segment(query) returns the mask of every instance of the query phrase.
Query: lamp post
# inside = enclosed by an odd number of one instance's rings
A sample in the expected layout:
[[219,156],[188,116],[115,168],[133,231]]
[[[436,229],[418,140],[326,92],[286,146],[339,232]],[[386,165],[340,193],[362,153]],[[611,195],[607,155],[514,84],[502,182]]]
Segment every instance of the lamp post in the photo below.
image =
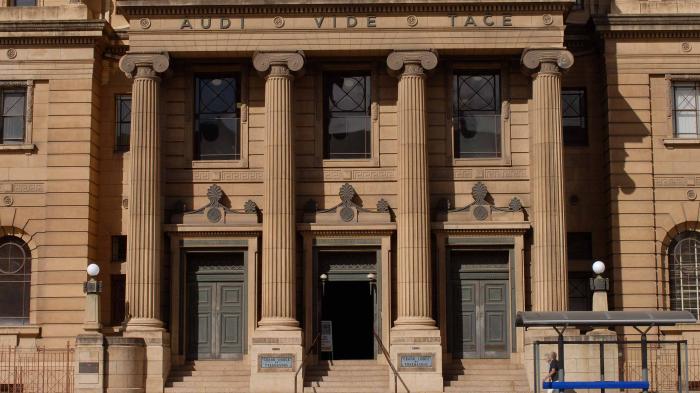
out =
[[590,279],[590,288],[593,293],[593,298],[592,311],[608,311],[607,291],[609,290],[609,280],[601,275],[605,272],[606,265],[601,261],[595,261],[592,266],[593,271],[596,276]]
[[370,290],[370,295],[374,294],[373,293],[373,291],[376,286],[376,274],[372,272],[371,272],[367,274],[367,278],[369,282]]
[[84,324],[84,330],[99,332],[101,328],[101,323],[99,322],[100,306],[100,294],[102,290],[102,281],[97,281],[95,277],[99,274],[100,270],[99,265],[92,263],[88,265],[86,270],[89,277],[83,286],[84,293],[86,294],[85,313]]
[[328,275],[325,273],[324,273],[320,275],[320,279],[322,286],[322,296],[325,296],[325,289],[326,283],[328,279]]

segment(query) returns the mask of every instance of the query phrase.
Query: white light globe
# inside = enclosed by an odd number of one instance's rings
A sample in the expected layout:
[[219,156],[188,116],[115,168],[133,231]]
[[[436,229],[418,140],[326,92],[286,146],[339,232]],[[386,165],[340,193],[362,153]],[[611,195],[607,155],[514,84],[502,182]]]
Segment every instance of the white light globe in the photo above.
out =
[[605,270],[605,266],[604,262],[600,261],[595,261],[592,266],[593,272],[599,275],[602,274]]
[[98,265],[94,263],[92,263],[87,266],[87,274],[92,277],[94,277],[98,275],[100,271],[100,269]]

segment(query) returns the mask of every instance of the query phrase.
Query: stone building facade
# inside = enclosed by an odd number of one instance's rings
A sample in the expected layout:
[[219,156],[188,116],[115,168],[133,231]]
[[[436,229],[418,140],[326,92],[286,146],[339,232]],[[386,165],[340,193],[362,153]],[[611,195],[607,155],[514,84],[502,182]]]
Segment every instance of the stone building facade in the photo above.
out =
[[[77,346],[99,365],[96,379],[76,376],[76,391],[178,391],[176,372],[210,359],[247,372],[240,391],[291,392],[313,373],[295,374],[303,362],[308,370],[331,356],[319,334],[332,326],[334,359],[386,361],[382,347],[412,391],[439,392],[451,387],[446,376],[457,362],[466,368],[506,362],[516,368],[525,364],[528,335],[513,325],[517,310],[590,310],[590,263],[599,258],[608,264],[610,309],[700,309],[700,251],[697,150],[700,145],[700,9],[690,0],[395,1],[182,1],[2,0],[0,16],[0,345],[19,348]],[[93,262],[101,266],[98,325],[86,323],[85,266]],[[653,333],[694,340],[696,324]]]

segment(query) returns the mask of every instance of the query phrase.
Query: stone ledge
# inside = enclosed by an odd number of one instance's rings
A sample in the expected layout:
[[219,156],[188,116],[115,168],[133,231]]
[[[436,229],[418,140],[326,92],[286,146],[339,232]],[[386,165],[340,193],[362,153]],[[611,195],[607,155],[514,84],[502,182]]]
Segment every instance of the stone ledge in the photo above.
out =
[[79,20],[85,20],[89,18],[89,11],[86,5],[82,4],[73,4],[69,5],[56,6],[22,7],[0,7],[0,22],[9,21],[13,22],[24,21],[55,21],[76,19]]
[[663,142],[665,146],[681,146],[696,145],[700,145],[700,139],[696,138],[667,138],[669,139],[664,139]]
[[29,153],[33,153],[36,149],[36,144],[5,144],[0,146],[0,153],[9,153],[16,152]]
[[23,326],[0,326],[0,335],[16,335],[24,337],[39,337],[41,333],[41,327],[37,325],[25,325]]

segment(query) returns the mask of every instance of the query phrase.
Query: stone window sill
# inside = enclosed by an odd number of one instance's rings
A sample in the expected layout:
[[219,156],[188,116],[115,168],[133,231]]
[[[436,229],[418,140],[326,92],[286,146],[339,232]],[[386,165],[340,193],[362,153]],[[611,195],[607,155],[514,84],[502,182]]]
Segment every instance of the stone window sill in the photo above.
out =
[[0,153],[8,152],[6,153],[15,152],[32,153],[36,149],[36,145],[32,144],[0,144]]
[[373,167],[379,167],[379,160],[373,156],[372,158],[362,159],[326,159],[316,158],[316,167],[327,168],[353,168],[360,167],[364,168]]
[[0,326],[0,335],[13,335],[33,337],[39,337],[41,332],[41,327],[36,325],[25,325],[23,326]]
[[237,160],[195,160],[191,161],[190,169],[229,169],[246,168],[248,167],[248,163],[247,159],[239,159]]
[[663,142],[665,146],[681,146],[696,145],[700,145],[700,138],[667,138],[669,139],[664,139]]

